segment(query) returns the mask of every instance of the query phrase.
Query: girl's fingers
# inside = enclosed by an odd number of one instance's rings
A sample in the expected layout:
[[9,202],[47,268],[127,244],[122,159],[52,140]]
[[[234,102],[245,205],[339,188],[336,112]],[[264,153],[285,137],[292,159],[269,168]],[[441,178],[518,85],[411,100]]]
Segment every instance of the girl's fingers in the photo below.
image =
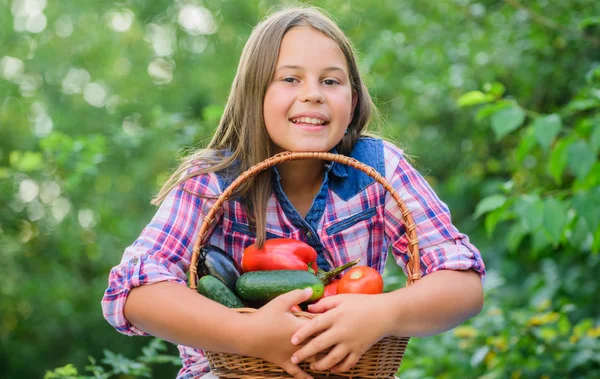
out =
[[288,311],[294,306],[308,300],[312,295],[312,288],[308,287],[303,290],[298,289],[279,296],[272,300],[270,303],[276,307],[282,308],[287,311]]
[[310,375],[306,374],[299,366],[288,362],[287,362],[282,365],[281,364],[282,369],[296,379],[313,379]]
[[291,343],[294,345],[298,345],[304,342],[308,338],[316,334],[329,328],[332,324],[330,317],[327,317],[327,315],[320,315],[309,321],[303,326],[299,329],[294,334],[291,339]]
[[347,348],[343,345],[336,345],[326,356],[317,362],[311,364],[311,369],[319,371],[323,371],[328,370],[341,362],[345,362],[346,357],[347,357],[349,352]]
[[291,358],[291,363],[297,364],[329,348],[337,343],[332,337],[332,334],[329,332],[324,332],[310,341],[300,349],[295,352]]
[[308,305],[308,310],[312,313],[323,313],[336,307],[341,303],[342,298],[339,294],[335,296],[327,297],[323,298],[316,303]]
[[331,372],[345,372],[349,370],[356,365],[356,364],[359,360],[361,355],[355,354],[356,353],[351,353],[347,355],[346,359],[332,368],[331,367]]

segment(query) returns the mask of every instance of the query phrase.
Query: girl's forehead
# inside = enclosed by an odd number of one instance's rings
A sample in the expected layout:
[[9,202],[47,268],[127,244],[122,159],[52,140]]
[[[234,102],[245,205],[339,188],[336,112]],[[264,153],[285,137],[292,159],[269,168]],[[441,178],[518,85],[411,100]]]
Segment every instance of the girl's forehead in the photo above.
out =
[[304,66],[309,67],[326,65],[327,66],[340,66],[343,70],[347,72],[347,64],[345,56],[340,46],[335,41],[325,34],[309,26],[299,26],[289,30],[283,37],[279,51],[277,63],[277,67],[286,66]]

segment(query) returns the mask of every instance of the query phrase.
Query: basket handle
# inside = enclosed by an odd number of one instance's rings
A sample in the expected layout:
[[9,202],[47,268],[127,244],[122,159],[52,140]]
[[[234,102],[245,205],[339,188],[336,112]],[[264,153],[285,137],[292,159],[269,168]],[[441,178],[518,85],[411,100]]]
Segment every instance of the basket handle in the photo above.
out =
[[214,220],[215,216],[223,204],[231,195],[236,188],[250,178],[267,169],[282,162],[307,159],[319,159],[344,164],[364,172],[373,178],[385,188],[397,203],[402,213],[406,228],[408,243],[407,253],[409,257],[409,261],[406,267],[408,276],[407,286],[421,278],[420,267],[420,259],[415,224],[410,212],[397,192],[383,176],[373,168],[352,158],[342,155],[325,152],[290,152],[286,151],[275,155],[251,167],[245,171],[228,186],[217,199],[205,217],[198,233],[193,249],[190,268],[189,285],[194,291],[197,287],[197,263],[199,254],[210,225]]

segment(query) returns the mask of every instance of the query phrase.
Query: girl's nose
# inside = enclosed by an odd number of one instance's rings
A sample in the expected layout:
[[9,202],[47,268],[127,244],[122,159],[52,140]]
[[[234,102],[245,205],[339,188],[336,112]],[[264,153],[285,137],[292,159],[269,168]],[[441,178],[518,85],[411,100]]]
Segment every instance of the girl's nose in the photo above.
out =
[[303,87],[299,99],[302,102],[307,102],[324,103],[324,97],[318,84],[310,84],[306,83]]

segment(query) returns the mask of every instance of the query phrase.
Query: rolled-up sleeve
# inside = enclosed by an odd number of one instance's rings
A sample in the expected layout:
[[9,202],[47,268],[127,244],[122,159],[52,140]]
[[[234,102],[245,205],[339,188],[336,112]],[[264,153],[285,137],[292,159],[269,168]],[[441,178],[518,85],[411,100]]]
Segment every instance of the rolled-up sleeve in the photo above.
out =
[[214,174],[201,174],[187,180],[169,193],[150,222],[131,246],[126,248],[120,263],[110,271],[107,288],[101,302],[104,317],[118,332],[128,335],[148,335],[129,323],[124,316],[124,306],[128,295],[134,287],[160,282],[173,282],[186,286],[193,245],[203,218],[209,211],[219,193],[218,180]]
[[[467,236],[459,231],[452,223],[450,212],[446,204],[441,201],[427,182],[412,166],[404,157],[401,150],[389,143],[385,143],[385,157],[386,177],[404,202],[414,220],[419,244],[421,275],[426,275],[439,270],[467,270],[471,269],[478,272],[483,282],[485,275],[485,266],[479,251],[469,240]],[[400,209],[392,197],[388,196],[386,200],[385,211],[385,224],[386,236],[390,239],[395,259],[405,272],[409,258],[407,253],[408,243],[405,226]]]

